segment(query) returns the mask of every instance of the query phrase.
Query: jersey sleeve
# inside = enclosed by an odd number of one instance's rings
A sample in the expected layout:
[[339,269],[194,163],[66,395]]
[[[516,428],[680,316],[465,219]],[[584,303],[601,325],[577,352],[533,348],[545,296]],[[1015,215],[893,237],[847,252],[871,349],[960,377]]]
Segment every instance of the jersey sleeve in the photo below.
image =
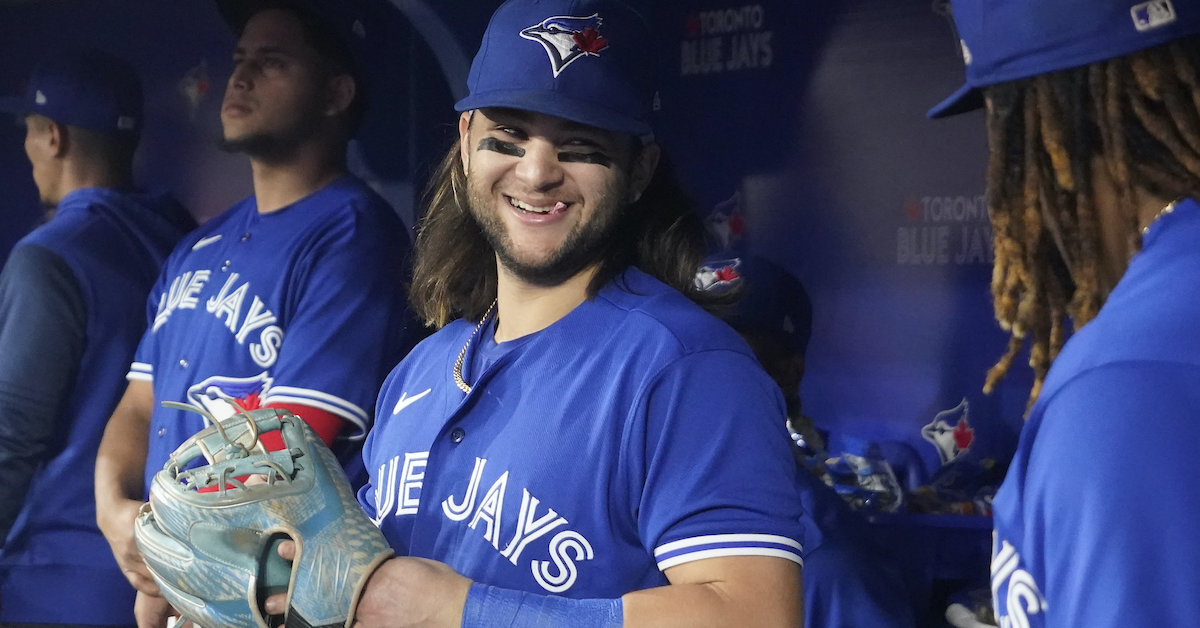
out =
[[785,428],[783,401],[778,389],[751,357],[730,351],[711,351],[687,356],[668,366],[659,376],[636,411],[644,412],[645,440],[632,446],[645,455],[638,463],[646,477],[637,507],[639,534],[662,570],[687,562],[712,557],[752,555],[776,556],[802,563],[801,507],[796,484],[797,467],[789,450],[790,441]]
[[158,336],[154,332],[156,328],[156,316],[160,303],[167,296],[169,271],[170,265],[169,259],[159,274],[146,300],[146,329],[135,351],[134,359],[126,376],[127,381],[138,381],[153,382],[153,366],[156,362]]
[[51,251],[36,245],[22,245],[13,250],[0,275],[0,385],[0,546],[23,504],[25,494],[43,456],[60,435],[59,417],[62,405],[69,395],[83,350],[86,333],[86,310],[77,279],[67,264]]
[[326,231],[308,247],[310,251],[293,271],[295,302],[289,304],[291,315],[273,375],[276,382],[263,400],[263,404],[290,403],[315,407],[344,418],[350,423],[345,434],[352,439],[361,439],[370,425],[373,406],[383,377],[400,357],[398,349],[405,332],[405,301],[401,270],[403,257],[395,239],[408,237],[405,233],[377,233],[381,227],[359,214],[356,220],[348,219]]
[[[1200,599],[1194,594],[1200,586],[1200,545],[1195,538],[1200,517],[1198,447],[1200,443],[1200,386],[1200,366],[1138,362],[1112,365],[1094,369],[1066,384],[1046,405],[1025,470],[1020,470],[1020,534],[1024,537],[1018,561],[993,565],[993,581],[1004,582],[997,594],[1002,606],[1015,613],[1030,580],[1020,572],[1045,573],[1040,583],[1046,625],[1074,625],[1096,627],[1163,626],[1189,622],[1200,615]],[[998,530],[998,544],[1013,531]]]

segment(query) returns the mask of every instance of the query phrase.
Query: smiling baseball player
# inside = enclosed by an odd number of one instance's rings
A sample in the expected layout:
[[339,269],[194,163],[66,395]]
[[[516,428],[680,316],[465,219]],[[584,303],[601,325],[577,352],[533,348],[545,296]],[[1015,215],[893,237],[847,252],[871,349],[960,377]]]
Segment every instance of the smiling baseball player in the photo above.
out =
[[801,625],[801,510],[780,392],[736,333],[697,305],[691,282],[704,250],[702,225],[667,179],[650,126],[652,39],[643,19],[625,4],[609,0],[511,0],[494,13],[469,77],[469,95],[458,103],[460,140],[443,161],[418,238],[412,293],[415,310],[442,329],[416,348],[388,378],[377,405],[378,423],[363,449],[371,478],[358,497],[400,556],[384,563],[368,582],[355,613],[361,626],[420,620],[440,626]]

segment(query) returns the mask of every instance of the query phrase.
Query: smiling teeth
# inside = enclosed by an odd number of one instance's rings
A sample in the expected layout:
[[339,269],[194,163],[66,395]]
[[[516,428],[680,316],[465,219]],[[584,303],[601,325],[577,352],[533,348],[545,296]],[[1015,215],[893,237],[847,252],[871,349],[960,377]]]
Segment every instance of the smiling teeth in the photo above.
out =
[[538,207],[524,203],[514,198],[510,197],[509,202],[515,207],[524,211],[529,212],[543,214],[549,213],[556,210],[560,210],[566,207],[566,204],[560,201],[555,203],[552,207],[547,208],[543,207]]

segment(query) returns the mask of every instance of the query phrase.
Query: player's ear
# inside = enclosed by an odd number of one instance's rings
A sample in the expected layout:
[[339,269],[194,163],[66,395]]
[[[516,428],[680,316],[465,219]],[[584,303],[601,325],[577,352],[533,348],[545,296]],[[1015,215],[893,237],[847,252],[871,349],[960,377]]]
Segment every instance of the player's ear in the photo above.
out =
[[651,143],[642,146],[636,151],[630,171],[630,185],[629,190],[630,196],[629,203],[639,200],[652,178],[660,160],[661,150],[657,143]]
[[462,162],[464,171],[464,175],[468,174],[470,161],[469,136],[471,122],[473,118],[474,110],[461,112],[458,126],[460,136],[459,141],[460,155]]
[[326,116],[335,116],[344,112],[351,106],[357,93],[357,87],[354,78],[348,74],[338,74],[330,78],[327,84],[327,102],[325,112]]
[[28,140],[27,145],[30,151],[34,151],[43,158],[60,158],[65,154],[69,140],[67,127],[46,117],[37,115],[32,115],[27,117],[25,122],[27,127]]

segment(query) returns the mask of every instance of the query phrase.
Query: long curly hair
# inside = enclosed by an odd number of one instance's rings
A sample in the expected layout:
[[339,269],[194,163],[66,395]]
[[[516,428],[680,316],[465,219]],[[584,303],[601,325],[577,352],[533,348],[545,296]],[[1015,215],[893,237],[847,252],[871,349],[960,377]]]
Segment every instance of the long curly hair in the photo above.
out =
[[988,208],[994,232],[995,260],[991,285],[996,319],[1010,335],[1007,350],[987,374],[984,390],[989,393],[1007,372],[1027,342],[1035,381],[1028,402],[1036,401],[1048,369],[1072,329],[1080,328],[1095,317],[1112,288],[1101,273],[1101,232],[1093,190],[1094,168],[1103,168],[1115,187],[1128,257],[1141,247],[1136,198],[1138,190],[1163,198],[1194,196],[1200,191],[1200,37],[1194,36],[1121,57],[1085,66],[992,86],[984,90],[989,102],[987,128],[990,153],[987,175]]
[[[447,151],[424,195],[425,212],[418,225],[415,245],[413,278],[409,293],[413,310],[428,326],[439,328],[460,317],[475,320],[480,319],[497,295],[497,273],[495,252],[469,210],[466,178],[457,140]],[[668,160],[664,154],[640,199],[622,210],[588,291],[589,297],[630,266],[635,266],[682,292],[703,305],[720,300],[697,289],[693,281],[706,251],[703,225],[690,200],[680,187]]]

